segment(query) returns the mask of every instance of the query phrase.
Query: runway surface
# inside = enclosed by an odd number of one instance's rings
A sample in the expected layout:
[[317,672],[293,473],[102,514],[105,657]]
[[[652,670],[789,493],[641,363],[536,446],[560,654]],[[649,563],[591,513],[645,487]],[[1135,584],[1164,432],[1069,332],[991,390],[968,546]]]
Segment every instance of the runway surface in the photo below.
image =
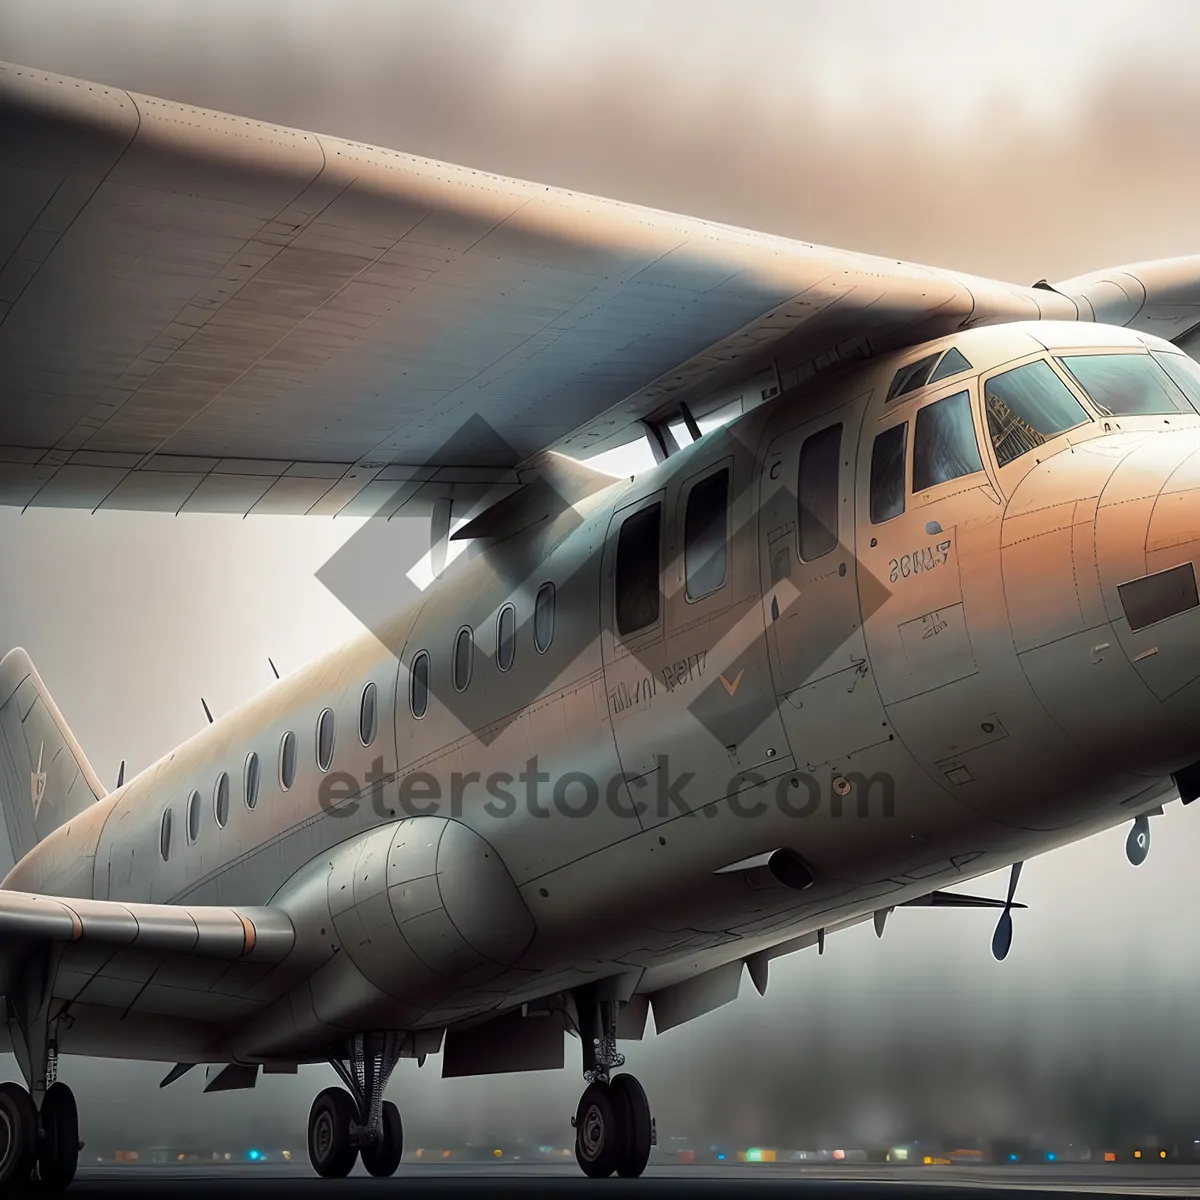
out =
[[397,1196],[550,1198],[564,1194],[613,1197],[698,1196],[705,1200],[747,1195],[796,1196],[808,1200],[859,1200],[878,1195],[912,1198],[929,1195],[942,1200],[1018,1193],[1023,1197],[1060,1197],[1065,1193],[1101,1196],[1200,1196],[1200,1167],[1175,1165],[1107,1166],[1061,1164],[1051,1169],[1036,1166],[896,1167],[844,1165],[832,1166],[776,1164],[650,1167],[640,1180],[586,1180],[573,1164],[404,1164],[392,1180],[375,1180],[358,1170],[345,1181],[318,1180],[305,1163],[207,1166],[82,1166],[68,1194],[73,1197],[150,1197],[168,1193],[200,1199],[245,1192],[263,1200],[297,1196],[316,1198]]

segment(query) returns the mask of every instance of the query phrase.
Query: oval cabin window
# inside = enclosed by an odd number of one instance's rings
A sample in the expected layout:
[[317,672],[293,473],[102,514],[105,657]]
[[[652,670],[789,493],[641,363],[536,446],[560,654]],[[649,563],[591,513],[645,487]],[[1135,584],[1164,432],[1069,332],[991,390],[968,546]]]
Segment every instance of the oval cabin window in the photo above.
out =
[[364,688],[360,704],[360,740],[364,746],[368,746],[375,740],[377,723],[377,687],[374,682],[370,682]]
[[547,582],[540,587],[535,600],[534,621],[534,638],[536,650],[544,654],[549,648],[554,637],[555,619],[555,584]]
[[170,854],[172,825],[172,810],[168,808],[163,811],[160,832],[160,854],[163,861],[168,862]]
[[516,620],[515,607],[511,604],[506,604],[499,612],[497,620],[497,652],[496,659],[498,668],[502,671],[509,671],[515,658],[516,635]]
[[290,731],[285,733],[281,741],[280,752],[279,777],[282,790],[287,791],[294,783],[296,764],[296,741],[294,733]]
[[328,771],[331,765],[334,751],[335,719],[332,709],[327,708],[321,712],[318,720],[316,733],[317,763],[321,771]]
[[460,692],[465,691],[470,682],[473,662],[473,634],[470,627],[464,627],[458,631],[455,641],[453,659],[453,681],[455,689]]
[[414,718],[421,719],[427,711],[428,701],[430,663],[427,651],[421,651],[412,659],[410,678],[410,710]]
[[253,809],[256,805],[259,791],[260,769],[258,755],[251,751],[246,760],[244,775],[244,798],[247,809]]
[[230,792],[230,785],[228,773],[222,772],[218,778],[214,792],[214,814],[216,822],[219,828],[224,828],[227,824],[229,808]]
[[199,791],[193,791],[189,798],[187,808],[187,833],[189,842],[195,842],[198,838],[200,827],[200,808],[201,800]]

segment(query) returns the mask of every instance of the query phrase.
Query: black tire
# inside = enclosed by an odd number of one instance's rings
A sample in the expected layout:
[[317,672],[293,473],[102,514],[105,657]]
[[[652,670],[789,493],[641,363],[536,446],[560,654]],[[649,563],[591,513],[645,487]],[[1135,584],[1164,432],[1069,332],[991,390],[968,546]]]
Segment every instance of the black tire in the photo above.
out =
[[358,1156],[358,1150],[350,1140],[350,1124],[357,1120],[357,1106],[347,1091],[337,1087],[330,1087],[321,1092],[315,1100],[310,1111],[308,1130],[308,1145],[310,1161],[317,1174],[324,1178],[345,1178],[352,1169]]
[[607,1084],[598,1080],[588,1085],[578,1105],[575,1126],[575,1151],[577,1162],[586,1175],[592,1178],[607,1178],[616,1169],[623,1145],[623,1122],[614,1104]]
[[0,1083],[0,1187],[23,1184],[29,1181],[37,1156],[37,1127],[38,1115],[31,1096],[21,1085],[11,1082]]
[[641,1176],[648,1162],[652,1140],[652,1119],[647,1097],[639,1081],[633,1075],[621,1074],[611,1079],[609,1091],[621,1125],[623,1135],[621,1149],[616,1165],[616,1172],[623,1177],[635,1178]]
[[382,1133],[381,1140],[372,1146],[363,1147],[360,1152],[362,1163],[370,1175],[377,1177],[391,1177],[400,1165],[403,1152],[403,1129],[400,1114],[396,1105],[391,1102],[383,1101],[381,1117]]
[[76,1101],[70,1088],[65,1083],[55,1082],[47,1089],[40,1112],[40,1137],[37,1150],[36,1177],[45,1190],[63,1190],[72,1182],[77,1169],[79,1150],[79,1131]]

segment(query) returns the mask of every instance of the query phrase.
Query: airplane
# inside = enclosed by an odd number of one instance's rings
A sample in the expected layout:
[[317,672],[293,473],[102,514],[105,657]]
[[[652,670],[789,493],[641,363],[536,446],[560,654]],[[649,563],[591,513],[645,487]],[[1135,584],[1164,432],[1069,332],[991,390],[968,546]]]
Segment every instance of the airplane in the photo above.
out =
[[[329,1062],[343,1083],[316,1096],[307,1126],[310,1163],[321,1177],[394,1173],[404,1149],[401,1114],[383,1093],[399,1060],[439,1055],[446,1077],[563,1068],[567,1035],[578,1039],[585,1087],[573,1120],[576,1158],[587,1176],[640,1175],[657,1136],[646,1091],[623,1066],[620,1043],[695,1020],[737,997],[743,974],[764,993],[772,961],[868,920],[880,935],[897,907],[990,907],[999,911],[992,953],[1009,953],[1021,863],[1097,831],[1131,822],[1130,861],[1145,859],[1151,815],[1200,795],[1200,364],[1200,256],[1145,263],[1028,287],[831,249],[524,182],[6,64],[0,67],[0,504],[108,510],[345,515],[428,519],[432,584],[351,643],[283,677],[233,712],[213,715],[188,742],[107,792],[24,650],[0,660],[0,805],[11,865],[0,888],[1,1023],[25,1082],[0,1084],[0,1184],[66,1187],[77,1168],[80,1120],[59,1053],[174,1062],[162,1086],[204,1064],[207,1091],[250,1088],[263,1075]],[[614,477],[587,460],[644,438],[657,462],[647,471]],[[1011,883],[1003,900],[952,889],[1005,867]]]

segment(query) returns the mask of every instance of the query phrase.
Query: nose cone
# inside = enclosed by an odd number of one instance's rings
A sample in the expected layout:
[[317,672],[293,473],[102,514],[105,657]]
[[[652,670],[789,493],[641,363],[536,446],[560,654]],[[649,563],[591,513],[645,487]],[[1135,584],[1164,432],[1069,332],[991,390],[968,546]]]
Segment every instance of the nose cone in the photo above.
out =
[[1158,777],[1200,758],[1200,601],[1196,588],[1196,569],[1200,554],[1200,429],[1115,434],[1074,447],[1038,465],[1020,482],[1006,510],[1002,535],[1002,563],[1006,600],[1016,649],[1027,676],[1049,713],[1079,744],[1114,769]]

